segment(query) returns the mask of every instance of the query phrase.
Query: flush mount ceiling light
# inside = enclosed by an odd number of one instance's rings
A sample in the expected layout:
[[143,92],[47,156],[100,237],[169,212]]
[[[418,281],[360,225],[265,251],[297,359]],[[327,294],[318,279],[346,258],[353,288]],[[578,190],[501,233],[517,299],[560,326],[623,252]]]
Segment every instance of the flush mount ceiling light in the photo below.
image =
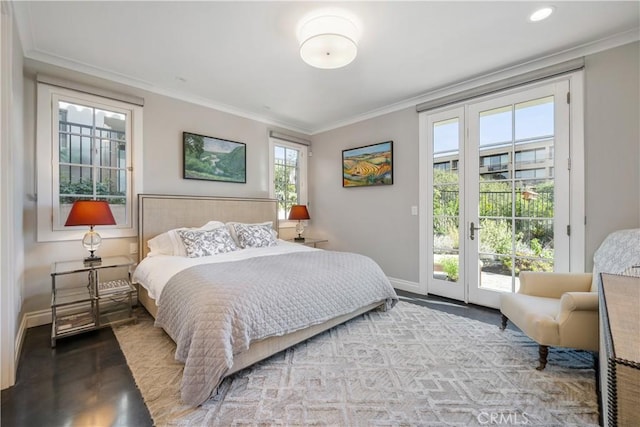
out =
[[333,69],[346,66],[354,60],[357,54],[357,45],[360,35],[360,31],[357,20],[346,12],[338,10],[320,10],[306,16],[299,23],[297,35],[300,46],[300,55],[306,63],[314,67],[324,69]]
[[538,22],[548,18],[554,11],[554,8],[550,6],[546,7],[544,7],[539,9],[535,11],[530,15],[529,20],[532,22]]

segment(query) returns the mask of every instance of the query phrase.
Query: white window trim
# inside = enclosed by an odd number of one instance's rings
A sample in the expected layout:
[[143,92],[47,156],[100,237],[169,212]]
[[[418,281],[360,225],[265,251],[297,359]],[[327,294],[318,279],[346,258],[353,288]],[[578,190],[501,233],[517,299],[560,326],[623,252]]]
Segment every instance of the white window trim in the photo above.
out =
[[94,105],[121,110],[127,110],[131,112],[130,129],[126,130],[130,135],[130,150],[127,154],[128,162],[127,167],[130,192],[128,196],[130,209],[128,213],[131,222],[126,227],[98,227],[101,237],[108,238],[135,237],[137,233],[137,194],[141,192],[142,186],[143,145],[142,141],[143,131],[143,108],[140,106],[42,83],[37,83],[37,133],[36,137],[37,159],[37,242],[79,240],[87,231],[86,227],[71,227],[60,230],[54,229],[54,202],[58,195],[58,190],[54,188],[54,182],[53,177],[59,173],[53,170],[53,163],[57,161],[57,155],[53,148],[53,141],[58,125],[57,121],[53,117],[54,100],[61,96],[65,99],[75,99],[79,101],[89,102]]
[[[300,163],[299,167],[300,171],[299,204],[308,205],[308,148],[306,145],[289,142],[278,138],[269,137],[269,193],[271,198],[275,198],[275,175],[274,171],[275,161],[275,156],[274,151],[276,145],[291,148],[300,151]],[[279,228],[295,228],[298,222],[284,219],[279,221]]]

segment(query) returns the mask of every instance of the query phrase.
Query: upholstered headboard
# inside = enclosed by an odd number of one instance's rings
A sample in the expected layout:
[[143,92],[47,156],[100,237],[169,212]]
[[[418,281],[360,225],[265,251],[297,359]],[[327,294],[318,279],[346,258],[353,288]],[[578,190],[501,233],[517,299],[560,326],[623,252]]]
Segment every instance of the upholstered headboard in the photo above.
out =
[[138,232],[139,260],[143,259],[149,251],[147,244],[148,240],[168,230],[180,227],[199,227],[212,220],[224,222],[233,221],[251,223],[273,221],[274,229],[278,230],[277,200],[272,199],[195,196],[139,194],[138,199]]

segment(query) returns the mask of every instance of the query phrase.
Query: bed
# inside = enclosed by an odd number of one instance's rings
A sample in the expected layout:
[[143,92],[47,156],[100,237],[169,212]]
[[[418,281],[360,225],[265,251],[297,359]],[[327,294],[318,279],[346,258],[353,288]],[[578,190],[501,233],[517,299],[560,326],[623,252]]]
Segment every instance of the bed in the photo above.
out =
[[[248,241],[246,231],[263,232],[267,223],[277,230],[277,201],[272,199],[155,195],[138,196],[139,223],[138,238],[140,261],[133,275],[140,302],[177,344],[176,359],[185,363],[181,389],[182,401],[195,407],[207,400],[225,377],[324,331],[373,309],[389,309],[398,301],[395,292],[377,264],[367,257],[355,254],[320,250],[262,235],[270,244],[266,247],[254,247],[251,235]],[[157,246],[158,236],[176,235],[175,230],[181,228],[195,230],[192,235],[214,235],[227,242],[226,230],[231,229],[235,243],[245,237],[244,247],[210,256],[192,256],[158,255]],[[190,245],[188,230],[179,232],[188,251],[197,245]],[[156,249],[151,254],[148,245],[150,239]]]

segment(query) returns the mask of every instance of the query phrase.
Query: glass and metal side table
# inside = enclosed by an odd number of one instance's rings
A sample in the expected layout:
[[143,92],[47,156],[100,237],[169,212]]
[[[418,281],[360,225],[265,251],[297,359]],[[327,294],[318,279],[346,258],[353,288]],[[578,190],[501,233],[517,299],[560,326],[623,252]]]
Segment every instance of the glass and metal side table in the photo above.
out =
[[[51,301],[52,319],[51,346],[55,347],[57,339],[124,322],[136,320],[133,311],[133,298],[135,290],[130,281],[130,269],[135,264],[133,260],[126,256],[116,256],[114,257],[103,257],[101,263],[87,264],[82,260],[56,262],[51,265],[52,295]],[[70,275],[83,275],[87,278],[80,279],[81,285],[77,284],[78,280]],[[61,282],[73,282],[71,285]],[[65,281],[65,276],[70,279]]]

